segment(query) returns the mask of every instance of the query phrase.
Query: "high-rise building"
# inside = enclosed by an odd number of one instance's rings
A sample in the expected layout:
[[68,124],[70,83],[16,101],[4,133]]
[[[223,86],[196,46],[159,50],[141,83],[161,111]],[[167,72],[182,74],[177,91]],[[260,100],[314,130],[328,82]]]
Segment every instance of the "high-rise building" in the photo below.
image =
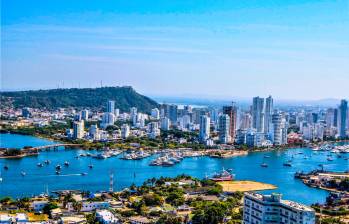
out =
[[252,127],[258,131],[256,132],[264,132],[264,98],[256,97],[253,98],[252,113]]
[[89,116],[89,111],[86,109],[85,109],[81,111],[81,119],[85,121],[87,121]]
[[153,138],[153,139],[159,136],[160,136],[160,134],[159,123],[157,122],[150,122],[148,125],[148,136],[149,138]]
[[170,130],[170,123],[171,123],[169,118],[165,117],[162,117],[160,122],[161,124],[161,129],[166,131]]
[[230,129],[229,127],[230,134],[230,138],[232,142],[234,142],[236,134],[236,130],[237,114],[237,108],[234,101],[233,103],[232,101],[232,106],[224,106],[223,109],[223,114],[225,114],[229,116],[230,124]]
[[110,113],[106,112],[108,113],[104,113],[102,117],[102,120],[101,127],[105,128],[111,125],[114,125],[115,120],[115,116],[114,113]]
[[228,114],[224,114],[220,116],[219,117],[219,137],[220,143],[221,143],[225,144],[230,142],[231,140],[231,134],[230,129],[231,127],[230,122],[230,118]]
[[338,122],[339,123],[338,127],[339,131],[339,136],[342,138],[346,137],[346,130],[348,111],[348,101],[347,101],[343,99],[342,101],[341,99],[341,103],[338,110],[339,114],[338,113],[339,117]]
[[330,127],[334,127],[334,118],[335,110],[332,108],[328,108],[325,115],[325,120],[326,126],[330,128]]
[[243,218],[243,224],[270,224],[268,223],[279,224],[293,223],[302,224],[315,224],[315,212],[312,208],[302,204],[295,202],[286,200],[282,200],[280,194],[263,195],[255,193],[245,193],[244,197]]
[[151,117],[157,120],[160,118],[160,112],[158,108],[155,108],[151,110]]
[[206,115],[202,115],[200,118],[200,127],[199,138],[201,142],[205,142],[209,139],[210,135],[210,117],[209,117]]
[[131,109],[130,107],[130,118],[132,122],[132,125],[135,126],[137,125],[138,119],[137,114],[138,116],[137,109],[136,107],[132,107]]
[[121,138],[125,139],[129,137],[130,133],[130,128],[128,124],[123,124],[121,127]]
[[250,113],[244,113],[242,116],[241,120],[240,129],[245,130],[252,128],[252,117]]
[[120,111],[117,107],[115,110],[115,114],[116,120],[118,118],[120,114]]
[[73,124],[73,138],[76,139],[80,139],[84,137],[84,121],[75,121]]
[[272,122],[273,126],[272,134],[272,138],[271,138],[274,145],[282,145],[282,118],[281,113],[280,113],[276,111],[272,116]]
[[92,125],[91,125],[89,129],[89,135],[92,139],[97,140],[99,140],[99,130],[96,124]]
[[273,99],[270,95],[267,99],[266,97],[265,113],[264,120],[264,132],[267,134],[271,133],[270,132],[270,128],[272,123],[271,119],[272,121],[273,105]]
[[110,100],[110,101],[107,102],[107,108],[106,112],[109,113],[115,113],[115,101]]
[[177,113],[178,109],[177,105],[169,105],[168,108],[168,116],[167,116],[170,120],[173,125],[176,125],[177,123]]

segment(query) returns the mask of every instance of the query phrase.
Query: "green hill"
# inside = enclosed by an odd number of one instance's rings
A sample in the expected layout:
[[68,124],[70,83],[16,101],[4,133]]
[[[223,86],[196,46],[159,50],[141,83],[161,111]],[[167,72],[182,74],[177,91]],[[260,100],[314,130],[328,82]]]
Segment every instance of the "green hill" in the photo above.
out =
[[129,111],[130,107],[137,107],[139,111],[148,112],[153,108],[159,105],[153,100],[136,92],[132,87],[127,86],[125,87],[113,87],[91,88],[87,88],[77,89],[79,88],[63,89],[39,90],[23,91],[1,92],[1,103],[2,107],[11,105],[17,108],[27,107],[36,108],[42,108],[53,109],[63,107],[95,108],[96,109],[100,108],[104,109],[108,100],[115,100],[115,108],[118,108],[122,111]]

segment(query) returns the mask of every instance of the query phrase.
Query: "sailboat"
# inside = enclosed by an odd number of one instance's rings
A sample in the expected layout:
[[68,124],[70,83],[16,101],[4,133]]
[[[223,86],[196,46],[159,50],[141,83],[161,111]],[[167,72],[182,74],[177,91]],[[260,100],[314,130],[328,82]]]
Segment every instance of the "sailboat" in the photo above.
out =
[[90,160],[90,164],[88,166],[91,170],[93,168],[93,164],[91,162],[91,158]]

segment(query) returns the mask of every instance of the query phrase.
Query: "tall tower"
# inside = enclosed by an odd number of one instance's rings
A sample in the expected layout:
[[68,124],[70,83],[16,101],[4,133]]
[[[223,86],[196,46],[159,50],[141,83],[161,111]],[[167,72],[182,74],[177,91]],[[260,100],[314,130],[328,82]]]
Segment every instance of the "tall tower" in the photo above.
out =
[[264,131],[267,135],[270,131],[270,127],[272,118],[273,106],[273,100],[272,96],[269,96],[266,100],[264,122]]
[[264,98],[256,97],[253,98],[252,113],[252,127],[256,129],[258,133],[259,132],[264,132]]
[[230,122],[231,124],[229,115],[225,114],[224,114],[219,117],[219,138],[220,142],[225,144],[231,141]]
[[341,103],[339,107],[339,120],[338,118],[339,123],[338,127],[339,131],[339,136],[342,138],[346,137],[346,130],[348,111],[348,101],[347,101],[343,99],[342,101],[341,99]]
[[115,101],[110,100],[110,101],[107,102],[107,111],[105,112],[109,113],[113,113],[114,115],[115,111]]
[[206,115],[202,115],[200,118],[200,130],[199,137],[201,142],[205,142],[208,138],[209,140],[210,134],[210,117],[209,117]]
[[229,116],[230,128],[229,127],[230,137],[231,141],[233,142],[235,141],[236,131],[237,113],[237,108],[235,102],[232,102],[232,106],[224,106],[223,109],[223,114],[225,114]]

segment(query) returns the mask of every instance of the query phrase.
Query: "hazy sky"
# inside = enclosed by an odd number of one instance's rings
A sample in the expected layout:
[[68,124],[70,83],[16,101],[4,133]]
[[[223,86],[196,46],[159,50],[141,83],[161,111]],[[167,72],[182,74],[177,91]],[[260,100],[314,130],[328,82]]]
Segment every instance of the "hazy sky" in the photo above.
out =
[[195,0],[153,0],[149,1],[129,0],[97,1],[73,0],[2,0],[1,15],[1,84],[3,89],[30,89],[68,87],[94,87],[102,85],[130,85],[142,93],[154,95],[251,97],[257,95],[265,96],[271,93],[275,98],[295,99],[349,98],[349,0],[343,0]]

